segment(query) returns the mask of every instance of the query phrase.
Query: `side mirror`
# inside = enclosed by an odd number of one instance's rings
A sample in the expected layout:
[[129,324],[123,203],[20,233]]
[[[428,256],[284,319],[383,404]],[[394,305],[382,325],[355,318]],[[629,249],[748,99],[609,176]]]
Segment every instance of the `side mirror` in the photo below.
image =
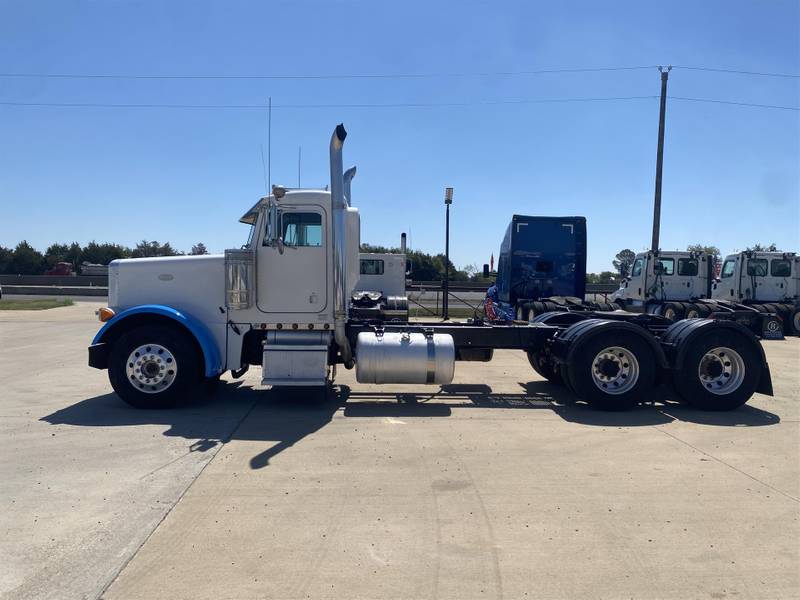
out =
[[409,276],[412,272],[413,268],[412,262],[410,259],[406,259],[406,267],[405,274]]
[[284,242],[282,237],[278,237],[276,243],[277,249],[278,247],[279,254],[283,254],[285,249],[285,247]]
[[270,201],[267,207],[266,212],[267,226],[266,228],[265,245],[272,246],[278,245],[280,238],[280,231],[279,214],[276,202]]
[[489,278],[490,276],[489,266],[488,264],[484,264],[483,267],[483,273],[482,271],[483,278]]

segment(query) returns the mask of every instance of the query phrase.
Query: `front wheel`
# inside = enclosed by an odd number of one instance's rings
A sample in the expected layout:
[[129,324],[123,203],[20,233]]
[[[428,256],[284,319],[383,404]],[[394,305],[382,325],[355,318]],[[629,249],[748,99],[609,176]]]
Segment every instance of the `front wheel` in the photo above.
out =
[[188,334],[172,327],[145,325],[132,329],[121,336],[114,344],[109,357],[109,379],[116,393],[127,403],[138,408],[160,409],[173,407],[181,402],[190,400],[198,389],[202,379],[201,358]]
[[790,333],[793,335],[800,336],[800,308],[795,308],[791,314],[791,317],[789,321],[791,329]]

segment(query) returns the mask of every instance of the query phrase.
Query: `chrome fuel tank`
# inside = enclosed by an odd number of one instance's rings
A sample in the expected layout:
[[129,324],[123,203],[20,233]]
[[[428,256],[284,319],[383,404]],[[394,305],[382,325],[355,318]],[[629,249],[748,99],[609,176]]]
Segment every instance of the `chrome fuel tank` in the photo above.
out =
[[432,334],[427,336],[423,333],[397,332],[387,332],[379,335],[374,332],[362,332],[357,335],[356,352],[356,377],[358,382],[379,384],[392,383],[447,384],[453,380],[455,360],[455,350],[452,336],[445,334]]

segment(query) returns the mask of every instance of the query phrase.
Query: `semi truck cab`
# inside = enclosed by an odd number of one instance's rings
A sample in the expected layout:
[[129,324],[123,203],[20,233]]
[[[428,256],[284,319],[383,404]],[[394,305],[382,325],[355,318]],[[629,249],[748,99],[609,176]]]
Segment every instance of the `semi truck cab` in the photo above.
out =
[[710,297],[710,287],[713,276],[713,262],[707,254],[702,252],[689,252],[671,251],[669,252],[643,252],[636,255],[629,276],[622,281],[618,290],[613,294],[612,299],[624,308],[641,308],[652,301],[688,301]]
[[800,258],[795,253],[769,252],[752,252],[746,251],[726,256],[722,265],[719,279],[712,285],[712,298],[737,302],[784,302],[797,301],[800,290]]

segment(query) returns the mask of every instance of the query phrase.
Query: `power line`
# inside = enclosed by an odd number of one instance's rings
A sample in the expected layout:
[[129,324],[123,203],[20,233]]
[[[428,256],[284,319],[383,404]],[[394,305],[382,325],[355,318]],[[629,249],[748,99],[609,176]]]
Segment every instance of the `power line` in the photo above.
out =
[[[318,109],[341,108],[438,108],[499,105],[514,105],[556,103],[602,102],[654,99],[659,97],[654,95],[635,96],[537,99],[497,100],[470,102],[415,103],[365,103],[343,104],[274,104],[271,108],[286,109]],[[0,106],[52,107],[83,108],[156,108],[179,109],[253,109],[264,110],[264,104],[155,104],[145,103],[141,104],[123,103],[72,103],[50,102],[13,102],[0,101]]]
[[441,73],[347,74],[265,75],[228,75],[210,74],[188,75],[113,74],[65,73],[0,73],[0,77],[11,78],[87,79],[157,80],[325,80],[348,79],[423,79],[446,78],[495,77],[506,77],[549,74],[644,70],[656,68],[656,65],[562,68],[532,70],[461,73]]
[[[9,78],[81,79],[146,80],[328,80],[351,79],[420,79],[509,77],[556,74],[644,70],[657,68],[658,65],[636,65],[628,66],[556,68],[512,71],[421,73],[313,74],[259,75],[254,74],[238,75],[206,74],[189,75],[185,74],[167,74],[163,75],[147,74],[97,73],[44,73],[28,72],[16,73],[10,72],[0,73],[0,77]],[[739,69],[683,65],[675,65],[674,69],[679,69],[755,76],[785,78],[800,78],[800,74],[752,71]]]
[[796,107],[764,104],[740,102],[736,101],[730,101],[714,99],[697,98],[673,96],[668,96],[669,99],[698,102],[722,104],[749,107],[786,110],[795,111],[800,111],[800,107]]
[[[494,100],[470,102],[412,103],[363,103],[341,104],[274,104],[271,108],[282,109],[393,109],[416,108],[449,108],[479,106],[518,105],[560,103],[608,102],[658,99],[658,95],[643,95],[639,96],[631,96],[537,99]],[[116,108],[129,109],[133,108],[158,109],[222,109],[245,110],[264,110],[264,104],[203,104],[121,103],[85,103],[0,101],[0,106],[36,107],[91,108]],[[674,96],[667,96],[671,99],[686,101],[721,104],[757,108],[800,111],[800,107],[753,103],[715,99]]]
[[762,72],[742,70],[709,67],[683,66],[677,65],[672,68],[700,71],[745,75],[784,78],[800,78],[799,74],[784,73]]

